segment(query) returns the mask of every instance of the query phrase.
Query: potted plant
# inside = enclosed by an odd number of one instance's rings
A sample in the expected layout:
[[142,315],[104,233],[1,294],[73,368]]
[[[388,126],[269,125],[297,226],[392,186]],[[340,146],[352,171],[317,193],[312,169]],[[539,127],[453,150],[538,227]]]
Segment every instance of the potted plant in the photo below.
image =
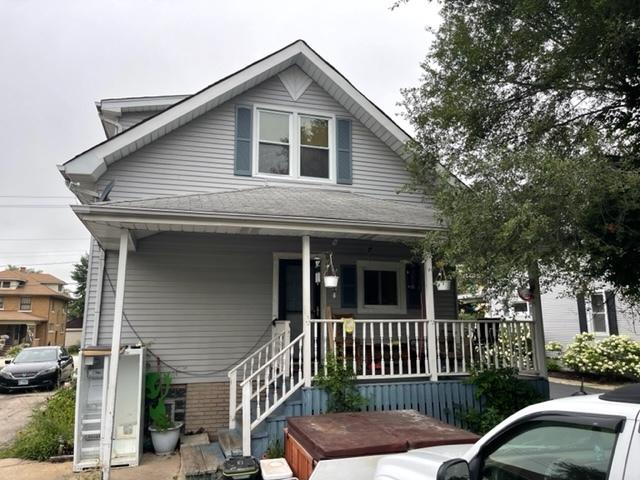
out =
[[451,290],[451,279],[447,275],[445,271],[445,263],[442,261],[437,261],[436,266],[439,270],[435,280],[436,287],[438,291],[446,291]]
[[169,392],[171,384],[171,374],[167,373],[148,373],[146,376],[146,396],[149,401],[149,405],[148,409],[150,421],[149,430],[156,455],[167,455],[172,453],[176,448],[180,435],[180,430],[182,426],[182,422],[173,422],[167,412],[165,404],[165,399]]

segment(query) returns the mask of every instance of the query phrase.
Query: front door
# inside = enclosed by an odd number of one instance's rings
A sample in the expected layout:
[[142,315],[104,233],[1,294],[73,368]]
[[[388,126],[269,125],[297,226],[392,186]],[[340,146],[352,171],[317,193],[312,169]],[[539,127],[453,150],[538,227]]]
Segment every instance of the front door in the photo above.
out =
[[[302,320],[302,262],[298,259],[279,259],[278,313],[278,320],[290,320],[291,336],[292,340],[302,333],[303,329]],[[320,285],[316,285],[315,280],[313,261],[310,268],[311,274],[311,318],[319,318],[321,313],[320,294]]]

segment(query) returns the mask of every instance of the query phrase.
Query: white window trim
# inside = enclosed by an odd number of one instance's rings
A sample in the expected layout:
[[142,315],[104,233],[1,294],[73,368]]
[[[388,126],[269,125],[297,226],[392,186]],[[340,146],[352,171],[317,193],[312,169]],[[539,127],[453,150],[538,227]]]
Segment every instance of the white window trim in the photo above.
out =
[[22,301],[21,301],[23,297],[20,297],[19,300],[18,307],[18,311],[23,312],[32,312],[33,304],[33,297],[28,296],[24,296],[24,298],[30,298],[31,300],[30,306],[32,307],[27,310],[26,309],[22,309]]
[[[336,136],[335,132],[336,116],[328,113],[296,108],[287,108],[282,106],[263,104],[254,104],[252,122],[253,133],[252,146],[252,176],[273,179],[293,179],[301,181],[328,184],[336,184],[337,171],[336,160]],[[289,174],[270,174],[259,171],[259,113],[260,109],[283,114],[289,114]],[[329,143],[329,178],[310,177],[300,176],[300,153],[299,116],[308,116],[325,119],[329,121],[328,139]]]
[[[585,297],[585,307],[587,314],[587,321],[588,331],[594,334],[599,337],[605,337],[610,335],[610,329],[606,295],[604,290],[596,290]],[[592,298],[591,300],[592,295],[601,295],[603,300],[606,332],[599,332],[595,331],[594,323],[593,319]]]
[[[407,314],[406,301],[406,286],[405,263],[401,262],[367,261],[356,261],[357,271],[357,313],[394,314]],[[364,305],[364,270],[389,271],[397,272],[397,293],[398,305]]]

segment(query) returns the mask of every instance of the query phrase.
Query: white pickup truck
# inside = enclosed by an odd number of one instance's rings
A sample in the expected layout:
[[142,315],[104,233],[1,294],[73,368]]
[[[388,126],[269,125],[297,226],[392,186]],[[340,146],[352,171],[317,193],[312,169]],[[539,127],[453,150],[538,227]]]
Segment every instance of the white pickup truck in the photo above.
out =
[[439,446],[413,450],[406,453],[319,461],[310,480],[344,479],[349,480],[640,480],[640,384],[634,384],[605,394],[574,397],[540,403],[526,408],[509,417],[472,445]]

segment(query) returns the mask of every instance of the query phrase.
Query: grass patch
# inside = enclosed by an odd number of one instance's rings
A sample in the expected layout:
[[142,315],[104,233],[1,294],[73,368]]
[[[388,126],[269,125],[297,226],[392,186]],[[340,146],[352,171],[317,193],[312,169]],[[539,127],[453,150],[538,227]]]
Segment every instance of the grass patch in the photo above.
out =
[[5,449],[0,450],[0,458],[19,458],[40,461],[46,460],[54,455],[69,454],[73,452],[75,398],[75,387],[61,388],[57,393],[47,400],[44,406],[35,408],[31,419],[24,429],[19,432],[13,444]]

